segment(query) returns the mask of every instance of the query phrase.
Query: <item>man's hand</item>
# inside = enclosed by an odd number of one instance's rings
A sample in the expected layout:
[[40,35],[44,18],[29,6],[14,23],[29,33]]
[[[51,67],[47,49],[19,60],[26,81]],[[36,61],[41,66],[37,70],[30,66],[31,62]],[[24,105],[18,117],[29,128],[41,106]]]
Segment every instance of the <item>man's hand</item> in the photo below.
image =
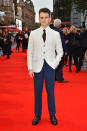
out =
[[32,70],[29,70],[29,75],[33,80],[34,74]]
[[65,55],[68,55],[67,51],[66,53],[65,51]]
[[67,45],[69,41],[69,40],[64,41],[66,42]]

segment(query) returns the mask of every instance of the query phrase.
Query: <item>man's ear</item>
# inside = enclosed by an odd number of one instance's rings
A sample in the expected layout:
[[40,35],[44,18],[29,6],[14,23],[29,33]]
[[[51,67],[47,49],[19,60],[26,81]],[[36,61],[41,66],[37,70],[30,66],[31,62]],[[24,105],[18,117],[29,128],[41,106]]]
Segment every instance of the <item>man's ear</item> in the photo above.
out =
[[40,22],[40,17],[38,17],[38,21]]
[[51,16],[49,19],[49,26],[51,21]]
[[51,16],[49,21],[50,23],[51,21]]

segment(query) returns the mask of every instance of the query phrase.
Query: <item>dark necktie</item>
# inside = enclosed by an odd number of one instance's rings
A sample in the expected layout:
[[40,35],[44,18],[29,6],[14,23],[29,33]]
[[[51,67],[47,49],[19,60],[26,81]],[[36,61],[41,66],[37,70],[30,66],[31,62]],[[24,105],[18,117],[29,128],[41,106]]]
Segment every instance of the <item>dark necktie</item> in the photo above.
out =
[[44,28],[43,33],[42,38],[43,36],[43,40],[45,43],[46,37],[46,30]]

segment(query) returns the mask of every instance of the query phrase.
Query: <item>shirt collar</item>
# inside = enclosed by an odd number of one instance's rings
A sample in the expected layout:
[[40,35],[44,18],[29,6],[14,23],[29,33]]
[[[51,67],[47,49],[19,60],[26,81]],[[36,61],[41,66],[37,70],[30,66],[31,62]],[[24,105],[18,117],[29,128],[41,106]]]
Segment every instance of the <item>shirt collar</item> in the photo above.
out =
[[[45,27],[46,32],[48,32],[50,28],[49,25],[46,29]],[[44,28],[42,27],[40,27],[41,32],[43,33]]]

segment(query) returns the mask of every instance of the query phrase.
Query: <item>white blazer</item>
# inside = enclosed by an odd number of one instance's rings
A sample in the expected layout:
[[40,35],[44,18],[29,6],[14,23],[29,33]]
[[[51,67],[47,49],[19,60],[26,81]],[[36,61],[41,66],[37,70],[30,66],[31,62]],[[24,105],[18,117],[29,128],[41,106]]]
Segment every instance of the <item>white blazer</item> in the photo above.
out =
[[[41,70],[43,66],[44,62],[44,59],[48,64],[48,65],[52,67],[54,70],[57,67],[63,55],[63,50],[60,36],[58,32],[53,30],[49,27],[46,28],[46,39],[45,44],[42,37],[43,32],[43,28],[41,27],[31,32],[30,35],[28,45],[27,56],[28,70],[33,70],[33,72],[39,73]],[[55,51],[56,49],[57,54],[56,56]]]

